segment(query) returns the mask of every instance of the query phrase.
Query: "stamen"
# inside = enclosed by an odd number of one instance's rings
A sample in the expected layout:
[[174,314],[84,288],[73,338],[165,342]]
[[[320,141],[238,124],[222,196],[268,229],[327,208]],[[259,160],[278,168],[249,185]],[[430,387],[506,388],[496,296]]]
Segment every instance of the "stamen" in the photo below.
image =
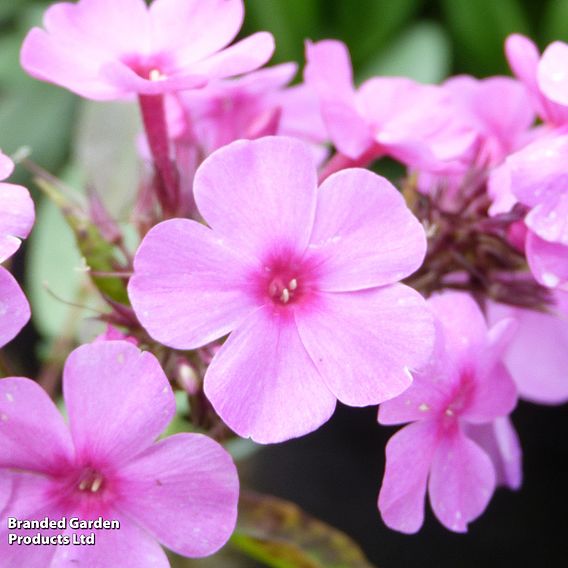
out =
[[152,81],[159,81],[165,79],[165,76],[157,69],[151,69],[149,73],[149,79]]
[[96,476],[92,483],[91,487],[91,491],[92,493],[96,493],[100,488],[102,484],[103,478],[99,475],[97,476]]
[[280,299],[283,303],[287,303],[290,299],[290,293],[288,289],[286,288],[284,288],[281,294]]
[[298,283],[297,285],[297,281],[294,277],[294,279],[290,280],[288,287],[289,289],[293,291],[296,290]]

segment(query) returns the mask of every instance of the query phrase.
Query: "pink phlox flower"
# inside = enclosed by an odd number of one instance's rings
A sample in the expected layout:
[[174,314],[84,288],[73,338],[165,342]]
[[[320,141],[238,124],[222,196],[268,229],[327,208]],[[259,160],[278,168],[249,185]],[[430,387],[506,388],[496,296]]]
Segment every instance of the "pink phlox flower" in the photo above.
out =
[[76,3],[62,2],[51,6],[44,14],[44,28],[33,28],[26,37],[21,51],[21,63],[25,70],[36,78],[58,84],[86,98],[105,100],[126,98],[134,94],[156,95],[204,86],[209,80],[247,73],[263,65],[272,55],[274,44],[271,34],[261,31],[226,48],[237,34],[242,24],[244,9],[242,0],[155,0],[149,7],[144,0],[81,0]]
[[265,135],[277,134],[282,110],[275,97],[291,81],[297,70],[296,64],[288,63],[260,70],[238,79],[216,81],[201,89],[180,94],[176,100],[182,105],[182,112],[176,115],[183,121],[179,127],[172,125],[171,132],[180,131],[182,136],[198,143],[205,155],[229,143],[239,139],[252,139]]
[[524,145],[529,127],[534,123],[535,113],[526,103],[527,90],[522,83],[511,78],[497,76],[479,80],[469,76],[463,75],[450,78],[442,86],[452,94],[455,103],[463,117],[478,135],[478,145],[475,165],[489,167],[497,166],[510,154]]
[[[433,512],[443,525],[456,532],[465,532],[469,523],[484,511],[496,486],[496,465],[501,468],[506,462],[510,477],[503,480],[512,485],[521,480],[513,475],[520,470],[515,463],[514,434],[511,430],[498,431],[506,439],[489,452],[472,440],[468,433],[472,427],[504,428],[494,424],[495,420],[507,416],[514,408],[516,401],[516,386],[500,358],[516,325],[513,319],[503,320],[489,329],[476,302],[467,294],[450,292],[432,297],[428,302],[437,320],[437,338],[430,364],[414,375],[414,381],[410,388],[400,396],[381,405],[379,411],[379,423],[384,424],[412,423],[399,430],[389,441],[386,448],[386,467],[378,503],[384,522],[393,529],[408,533],[416,532],[423,525],[424,503],[427,487]],[[499,464],[493,464],[492,455],[499,457]]]
[[516,384],[520,397],[534,403],[554,405],[568,402],[568,293],[557,289],[552,293],[555,301],[548,314],[501,304],[490,303],[488,312],[489,320],[494,323],[506,318],[514,317],[518,323],[518,327],[505,351],[503,359]]
[[[27,237],[33,225],[35,216],[34,205],[27,189],[18,185],[1,182],[13,172],[13,162],[0,151],[0,264],[5,261],[17,251],[23,238]],[[7,270],[0,266],[0,347],[2,347],[17,335],[30,318],[30,310],[29,305],[17,282]]]
[[400,394],[412,381],[408,370],[418,368],[429,356],[433,341],[432,319],[420,294],[397,282],[417,269],[423,261],[426,247],[425,231],[406,206],[400,193],[386,180],[364,169],[350,169],[331,176],[318,189],[316,167],[310,147],[290,137],[266,137],[253,141],[238,141],[216,151],[200,167],[195,178],[195,198],[200,213],[211,228],[190,220],[176,219],[157,224],[145,237],[136,255],[128,292],[137,317],[153,338],[175,349],[195,349],[231,333],[208,367],[204,381],[205,393],[222,419],[239,435],[263,443],[278,442],[313,431],[332,416],[337,399],[354,407],[374,404]]
[[530,269],[537,281],[545,286],[552,288],[560,287],[568,290],[568,175],[565,170],[568,157],[568,134],[559,131],[541,138],[507,158],[507,163],[510,187],[517,200],[530,208],[524,221],[528,229],[526,244],[526,253]]
[[461,167],[461,162],[469,157],[475,140],[475,134],[461,118],[448,93],[438,86],[420,84],[407,78],[391,77],[372,78],[364,82],[358,89],[354,88],[351,64],[348,50],[343,43],[333,40],[306,43],[306,56],[305,81],[317,94],[320,100],[321,112],[332,142],[340,153],[354,160],[388,155],[413,168],[429,171],[445,171]]
[[[238,478],[232,459],[220,445],[203,435],[182,433],[154,442],[175,414],[175,399],[171,388],[156,358],[125,341],[107,341],[83,345],[71,353],[64,368],[63,392],[69,417],[69,428],[53,403],[37,383],[25,378],[13,377],[0,380],[0,476],[11,475],[11,494],[0,518],[0,556],[4,567],[42,568],[75,564],[104,568],[113,566],[168,567],[169,562],[158,542],[184,556],[197,557],[212,554],[226,542],[234,528],[237,514]],[[39,531],[7,530],[7,517],[23,520],[51,519],[116,520],[121,524],[118,530],[73,531],[69,524],[65,530],[41,530],[43,536],[68,535],[95,532],[95,545],[9,546],[7,534],[32,535]]]
[[544,54],[542,60],[537,46],[529,38],[519,34],[512,34],[505,41],[505,51],[509,64],[514,74],[526,87],[530,95],[535,110],[545,124],[551,127],[558,127],[568,124],[568,97],[563,101],[551,95],[556,91],[546,88],[551,84],[556,84],[550,78],[554,76],[554,67],[558,52],[556,48],[562,42],[555,42],[546,51],[546,61]]

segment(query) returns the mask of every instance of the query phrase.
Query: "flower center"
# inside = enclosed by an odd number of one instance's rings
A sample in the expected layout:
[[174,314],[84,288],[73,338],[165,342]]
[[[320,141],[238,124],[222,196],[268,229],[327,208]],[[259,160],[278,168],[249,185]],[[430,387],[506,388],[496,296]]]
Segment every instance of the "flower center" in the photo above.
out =
[[287,304],[294,300],[298,287],[298,282],[296,278],[287,279],[280,276],[276,276],[269,281],[268,288],[268,294],[275,303]]
[[105,477],[98,471],[90,466],[83,469],[80,474],[76,484],[76,489],[81,492],[96,494],[102,491],[105,485]]

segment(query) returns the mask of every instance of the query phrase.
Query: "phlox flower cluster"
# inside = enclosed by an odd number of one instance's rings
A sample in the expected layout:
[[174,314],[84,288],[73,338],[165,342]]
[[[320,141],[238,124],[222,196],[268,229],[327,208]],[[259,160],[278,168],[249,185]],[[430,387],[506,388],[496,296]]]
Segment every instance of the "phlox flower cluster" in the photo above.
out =
[[[46,10],[42,26],[30,30],[21,49],[21,65],[32,77],[57,84],[85,98],[139,104],[142,130],[136,144],[142,161],[139,189],[129,221],[139,238],[134,251],[122,249],[121,228],[100,203],[90,210],[75,203],[64,210],[90,227],[76,235],[93,281],[108,309],[98,318],[110,326],[99,338],[70,352],[62,372],[62,391],[68,415],[68,426],[45,391],[33,380],[12,376],[0,380],[0,557],[10,566],[60,566],[75,562],[91,566],[168,566],[161,544],[179,554],[196,557],[212,554],[226,543],[235,527],[239,486],[235,466],[222,444],[238,436],[263,444],[282,442],[314,431],[332,417],[337,401],[355,407],[377,405],[380,425],[406,424],[389,440],[377,508],[389,528],[411,534],[422,527],[426,493],[436,518],[451,531],[463,532],[487,507],[498,485],[518,489],[522,482],[522,453],[511,415],[519,398],[546,405],[568,402],[568,131],[568,45],[556,41],[541,56],[530,40],[515,34],[506,41],[506,54],[515,77],[453,77],[438,85],[424,85],[403,77],[373,77],[356,87],[347,46],[336,40],[307,41],[303,81],[293,85],[298,70],[294,62],[263,68],[275,49],[272,35],[262,31],[232,44],[245,16],[240,0],[81,0],[54,4]],[[100,532],[96,547],[15,547],[8,545],[5,518],[39,519],[44,517],[117,518],[122,533]],[[31,230],[35,212],[27,189],[0,182],[0,262],[8,261]],[[14,278],[0,266],[0,347],[12,339],[29,319],[29,305]],[[189,399],[188,431],[156,441],[176,412],[172,387]],[[371,168],[384,157],[399,161],[408,174],[397,187]],[[98,273],[89,251],[110,251],[109,273]],[[0,153],[0,179],[10,176],[13,163]],[[113,289],[100,283],[115,278]]]

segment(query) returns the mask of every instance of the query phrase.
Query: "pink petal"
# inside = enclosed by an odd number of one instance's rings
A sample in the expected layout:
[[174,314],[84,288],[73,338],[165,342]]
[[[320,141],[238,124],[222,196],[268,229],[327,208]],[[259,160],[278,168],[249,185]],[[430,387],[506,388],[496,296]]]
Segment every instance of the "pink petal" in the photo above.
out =
[[242,0],[210,0],[206,2],[199,0],[155,0],[149,7],[153,33],[152,37],[154,50],[173,52],[181,64],[188,64],[199,60],[221,49],[230,43],[238,33],[243,21],[244,11]]
[[11,159],[7,156],[0,150],[0,181],[1,181],[9,177],[12,173],[14,169],[14,165]]
[[534,207],[557,197],[560,192],[564,192],[568,183],[568,175],[565,170],[565,164],[568,157],[568,135],[543,136],[509,157],[506,161],[510,171],[512,191],[519,200],[530,207]]
[[556,243],[552,243],[540,238],[536,234],[529,232],[526,242],[526,254],[529,266],[534,277],[541,284],[550,288],[555,288],[563,283],[568,282],[568,246]]
[[146,95],[160,95],[188,89],[200,88],[207,84],[208,78],[201,74],[185,73],[164,75],[160,80],[153,80],[147,79],[139,75],[130,67],[119,61],[112,61],[101,66],[99,74],[100,78],[115,86],[117,90],[123,93],[134,93]]
[[266,253],[272,245],[289,247],[300,253],[307,247],[315,216],[317,183],[314,159],[309,147],[295,139],[284,137],[268,137],[253,141],[237,141],[217,151],[203,162],[196,174],[194,186],[196,203],[202,215],[216,233],[244,251],[257,257]]
[[467,532],[467,525],[481,514],[487,506],[495,489],[496,481],[495,469],[488,455],[474,442],[465,436],[458,428],[449,432],[440,441],[432,462],[429,483],[429,495],[432,508],[436,516],[445,527],[456,532]]
[[43,389],[36,383],[28,379],[11,377],[0,380],[0,468],[13,468],[44,473],[58,471],[62,464],[69,463],[74,455],[71,437],[60,413]]
[[408,388],[412,381],[409,370],[418,368],[426,362],[432,350],[434,331],[431,316],[421,295],[403,284],[351,293],[322,293],[316,303],[296,312],[296,319],[303,344],[328,387],[341,402],[353,406],[362,406],[380,403],[396,396]]
[[505,51],[510,66],[514,74],[533,91],[538,91],[536,79],[537,69],[540,55],[538,49],[532,40],[520,34],[512,34],[507,37],[505,44]]
[[225,544],[233,531],[236,523],[239,486],[237,472],[230,456],[219,444],[204,436],[196,434],[177,434],[159,442],[122,469],[123,487],[118,507],[143,526],[167,547],[184,556],[199,557],[214,553]]
[[306,66],[304,74],[306,84],[314,90],[320,100],[320,105],[323,118],[334,144],[340,152],[351,158],[356,159],[366,151],[373,143],[370,126],[367,122],[359,113],[355,105],[355,91],[353,85],[351,62],[347,48],[342,42],[331,40],[326,40],[315,43],[306,42]]
[[423,525],[426,488],[429,471],[438,441],[438,434],[437,425],[431,421],[413,423],[405,427],[392,436],[386,446],[386,461],[385,472],[379,495],[378,506],[383,520],[387,526],[394,530],[409,534],[417,532]]
[[9,501],[12,494],[12,482],[13,474],[5,469],[0,469],[0,518],[4,518],[3,516],[4,510]]
[[496,470],[498,485],[504,485],[513,490],[519,489],[522,483],[522,453],[518,436],[509,417],[503,417],[495,420],[491,423],[467,426],[467,435],[480,445],[489,455]]
[[102,79],[99,75],[100,68],[104,60],[98,52],[87,46],[74,46],[72,50],[64,43],[59,42],[43,30],[38,28],[33,28],[25,38],[20,55],[21,64],[25,71],[33,77],[45,81],[51,82],[67,88],[75,93],[84,97],[96,100],[109,100],[124,97],[125,93],[118,87]]
[[[568,401],[568,324],[564,312],[547,314],[529,310],[513,308],[507,306],[491,304],[489,314],[492,322],[513,315],[519,323],[515,336],[510,343],[504,356],[504,360],[516,383],[520,397],[541,404],[560,404]],[[561,295],[568,297],[568,293],[556,292],[556,297],[562,302]]]
[[459,366],[464,357],[471,352],[483,352],[487,339],[487,325],[481,310],[475,300],[467,293],[449,291],[437,294],[428,299],[428,303],[437,319],[442,326],[444,338],[445,352],[448,359],[454,361]]
[[99,51],[111,54],[115,57],[137,53],[147,53],[150,46],[149,41],[151,34],[148,12],[145,2],[141,0],[81,0],[76,3],[65,2],[54,4],[47,9],[44,15],[45,28],[54,39],[63,45],[75,43],[75,47],[82,45],[95,48]]
[[175,400],[169,383],[156,358],[148,352],[141,352],[137,347],[126,341],[107,341],[83,345],[72,352],[67,359],[63,376],[63,390],[69,416],[70,427],[77,453],[80,459],[116,466],[127,461],[147,448],[165,428],[175,413]]
[[24,295],[17,282],[9,272],[0,266],[0,348],[13,339],[30,319],[30,307]]
[[171,347],[183,349],[193,349],[229,333],[255,306],[253,297],[247,293],[253,269],[246,258],[242,258],[221,239],[216,237],[212,231],[200,224],[189,220],[175,219],[158,224],[147,234],[137,252],[134,263],[134,274],[130,281],[128,289],[131,302],[139,320],[152,337]]
[[305,349],[293,319],[289,314],[275,313],[269,306],[252,313],[232,334],[215,356],[206,373],[204,386],[205,392],[217,412],[230,428],[242,437],[250,437],[258,443],[275,443],[306,434],[316,429],[330,418],[335,408],[335,398],[329,391]]
[[27,237],[33,225],[35,215],[34,212],[34,205],[27,189],[21,186],[5,183],[0,183],[0,262],[4,261],[12,255],[19,247],[21,238]]
[[515,384],[508,370],[502,363],[498,363],[490,372],[487,376],[478,376],[473,394],[462,414],[463,419],[475,423],[481,423],[490,421],[499,417],[508,415],[515,407],[517,400],[517,392]]
[[568,55],[568,45],[563,42],[557,41],[550,44],[543,53],[538,69],[538,83],[544,94],[555,102],[568,106],[568,65],[566,62]]
[[112,513],[110,520],[117,520],[120,524],[120,529],[112,530],[79,530],[73,531],[80,534],[95,532],[95,546],[76,545],[66,546],[58,546],[51,565],[55,568],[70,566],[83,566],[91,568],[107,568],[116,566],[135,567],[170,568],[170,563],[164,551],[153,536],[127,517]]
[[275,46],[272,34],[265,32],[258,32],[205,59],[187,66],[188,70],[197,75],[204,75],[212,79],[219,79],[243,74],[257,69],[269,61],[274,51]]
[[400,193],[384,178],[364,169],[348,169],[335,174],[325,180],[319,191],[314,228],[310,241],[309,249],[321,271],[319,287],[327,291],[348,291],[395,283],[418,269],[422,263],[426,249],[426,236],[422,226],[407,207]]
[[526,217],[525,222],[529,229],[545,240],[551,242],[568,246],[568,190],[555,196],[551,196],[545,199],[530,211]]

